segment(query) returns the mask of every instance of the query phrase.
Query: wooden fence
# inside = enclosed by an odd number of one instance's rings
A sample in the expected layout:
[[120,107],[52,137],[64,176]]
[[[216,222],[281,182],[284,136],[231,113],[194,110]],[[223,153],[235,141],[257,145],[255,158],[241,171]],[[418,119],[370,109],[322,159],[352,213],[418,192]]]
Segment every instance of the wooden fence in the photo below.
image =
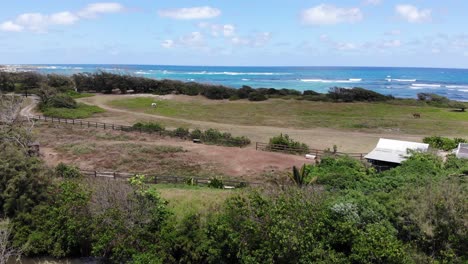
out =
[[[155,175],[150,175],[142,173],[149,181],[149,183],[156,184],[185,184],[189,180],[193,181],[193,185],[200,185],[205,186],[209,184],[212,179],[208,178],[190,177],[173,176]],[[127,180],[132,177],[140,173],[117,172],[101,171],[81,170],[81,172],[84,176],[106,178],[118,180]],[[241,181],[226,179],[218,179],[222,181],[225,188],[232,188],[238,186],[256,186],[264,184],[257,182]]]
[[129,131],[152,134],[157,134],[162,135],[162,131],[155,132],[153,131],[148,131],[140,128],[136,129],[131,126],[122,125],[111,123],[107,123],[91,121],[84,120],[78,119],[70,119],[58,118],[43,116],[32,116],[31,119],[38,121],[42,121],[54,123],[65,124],[76,126],[83,128],[97,128],[106,130]]
[[296,148],[283,145],[271,144],[259,142],[256,142],[256,150],[262,151],[281,152],[291,154],[296,154],[301,155],[310,154],[314,155],[318,158],[325,156],[348,156],[356,159],[363,160],[365,155],[364,153],[348,153],[328,151],[316,149],[309,148],[309,149],[300,148]]

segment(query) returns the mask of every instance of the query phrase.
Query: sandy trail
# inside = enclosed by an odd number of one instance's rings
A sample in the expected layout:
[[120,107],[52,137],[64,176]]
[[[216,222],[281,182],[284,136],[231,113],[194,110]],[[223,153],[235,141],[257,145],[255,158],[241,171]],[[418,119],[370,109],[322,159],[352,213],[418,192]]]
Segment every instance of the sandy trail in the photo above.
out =
[[[421,141],[422,136],[403,134],[397,131],[393,131],[385,133],[373,133],[335,130],[336,129],[322,128],[302,129],[265,126],[251,126],[230,124],[175,118],[126,110],[114,108],[106,104],[110,101],[126,97],[134,99],[135,95],[97,95],[93,97],[80,99],[81,102],[97,105],[110,112],[103,117],[92,118],[92,120],[105,122],[114,122],[120,124],[132,124],[139,120],[169,121],[174,122],[181,122],[187,124],[193,128],[215,128],[239,136],[243,135],[248,137],[254,142],[268,142],[268,139],[281,133],[290,135],[294,139],[305,143],[313,148],[320,149],[332,148],[336,144],[340,152],[359,152],[366,153],[374,148],[379,138],[387,138],[414,141]],[[169,100],[178,100],[179,96],[171,96],[165,98]],[[146,95],[137,95],[140,96],[148,96]]]

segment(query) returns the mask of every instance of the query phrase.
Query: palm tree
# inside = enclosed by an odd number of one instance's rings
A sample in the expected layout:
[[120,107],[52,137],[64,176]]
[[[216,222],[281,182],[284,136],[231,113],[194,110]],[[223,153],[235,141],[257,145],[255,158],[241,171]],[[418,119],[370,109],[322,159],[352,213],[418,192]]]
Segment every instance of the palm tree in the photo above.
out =
[[302,187],[302,186],[314,183],[317,179],[317,177],[313,177],[313,178],[307,181],[307,176],[308,178],[309,171],[307,168],[306,164],[305,164],[301,167],[300,171],[296,166],[293,166],[293,172],[288,175],[291,180],[292,180],[294,184],[300,187]]

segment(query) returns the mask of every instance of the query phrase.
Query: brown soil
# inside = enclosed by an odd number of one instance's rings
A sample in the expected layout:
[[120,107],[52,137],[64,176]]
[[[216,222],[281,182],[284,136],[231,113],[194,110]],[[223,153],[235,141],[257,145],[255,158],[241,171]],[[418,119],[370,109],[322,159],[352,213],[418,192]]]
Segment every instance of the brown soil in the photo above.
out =
[[[245,148],[226,147],[197,144],[187,141],[166,137],[162,138],[158,136],[112,131],[81,129],[63,125],[51,124],[46,124],[38,126],[38,135],[41,146],[41,155],[49,165],[54,166],[61,162],[73,164],[83,169],[98,170],[110,170],[152,173],[150,172],[178,173],[183,170],[212,175],[216,174],[252,180],[263,180],[265,174],[288,172],[293,166],[298,166],[311,161],[299,156],[268,152],[258,151],[251,147]],[[125,150],[126,146],[132,147],[136,146],[148,149],[159,147],[180,147],[185,151],[174,153],[150,154],[136,154]],[[82,154],[73,152],[71,146],[78,146],[84,148],[92,146],[91,150]]]

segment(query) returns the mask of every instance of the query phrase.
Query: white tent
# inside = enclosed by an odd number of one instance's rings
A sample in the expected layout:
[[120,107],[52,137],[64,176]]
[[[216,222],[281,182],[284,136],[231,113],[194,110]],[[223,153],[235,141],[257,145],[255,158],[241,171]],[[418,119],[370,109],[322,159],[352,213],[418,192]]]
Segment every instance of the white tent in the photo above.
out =
[[426,152],[429,148],[429,144],[420,143],[414,142],[404,141],[380,138],[376,148],[366,155],[365,158],[369,160],[381,161],[385,162],[394,163],[400,163],[405,160],[409,156],[408,149],[411,150]]
[[456,157],[459,158],[464,158],[468,159],[468,143],[460,143],[456,151]]

